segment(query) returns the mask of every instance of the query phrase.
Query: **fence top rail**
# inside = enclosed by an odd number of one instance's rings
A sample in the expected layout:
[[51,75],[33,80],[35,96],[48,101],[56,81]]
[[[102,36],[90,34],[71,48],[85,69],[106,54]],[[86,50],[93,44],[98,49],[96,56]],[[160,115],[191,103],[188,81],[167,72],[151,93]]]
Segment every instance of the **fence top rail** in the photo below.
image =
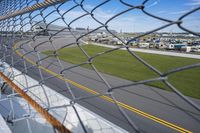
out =
[[68,1],[66,0],[45,0],[45,1],[38,3],[35,4],[31,6],[27,7],[24,8],[16,11],[15,12],[0,16],[0,21],[8,19],[14,17],[25,14],[26,13],[41,9],[47,7],[60,3]]

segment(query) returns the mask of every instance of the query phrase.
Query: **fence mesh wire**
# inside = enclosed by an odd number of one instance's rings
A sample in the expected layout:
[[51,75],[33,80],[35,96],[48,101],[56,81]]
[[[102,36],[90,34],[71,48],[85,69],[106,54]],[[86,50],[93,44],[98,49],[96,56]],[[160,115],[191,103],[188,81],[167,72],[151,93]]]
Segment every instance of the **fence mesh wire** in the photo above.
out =
[[[167,86],[173,92],[178,96],[185,101],[185,104],[189,104],[198,111],[200,111],[200,107],[182,93],[168,81],[168,77],[173,74],[179,72],[200,67],[200,63],[197,63],[171,69],[167,71],[163,72],[159,70],[144,59],[137,53],[131,50],[132,46],[131,42],[132,42],[140,38],[163,30],[171,26],[176,26],[184,32],[200,37],[199,33],[184,26],[184,19],[199,11],[200,7],[194,8],[180,16],[178,19],[174,20],[152,14],[147,8],[152,0],[146,0],[138,3],[122,0],[115,1],[107,0],[95,2],[94,6],[90,6],[91,1],[83,0],[71,0],[67,1],[57,0],[48,0],[44,1],[38,0],[2,0],[0,3],[0,43],[1,61],[9,64],[9,67],[13,67],[18,69],[22,72],[14,76],[12,73],[11,80],[20,75],[28,75],[38,80],[40,82],[36,85],[32,85],[27,81],[26,88],[24,91],[28,93],[29,89],[34,87],[48,85],[51,81],[55,84],[52,89],[56,89],[57,92],[64,92],[71,101],[66,105],[73,107],[79,120],[81,126],[84,132],[88,132],[75,106],[75,104],[85,100],[92,101],[97,98],[106,99],[116,105],[116,108],[127,124],[131,127],[130,132],[143,132],[143,131],[134,119],[132,119],[127,111],[116,98],[116,94],[120,90],[122,90],[127,87],[131,87],[154,82],[161,82]],[[125,49],[129,55],[136,59],[147,68],[155,73],[156,77],[136,81],[128,84],[124,83],[113,85],[105,74],[101,73],[94,63],[99,57],[114,53],[122,49]],[[112,24],[116,22],[118,18],[126,14],[135,10],[139,11],[148,17],[163,24],[149,31],[135,35],[127,41],[124,40],[121,35],[112,29]],[[82,69],[85,70],[85,76],[90,75],[89,72],[92,71],[92,76],[102,83],[106,89],[102,90],[100,87],[98,92],[94,91],[90,91],[90,94],[78,91],[73,87],[85,88],[72,81],[69,72],[74,70],[79,71],[78,69]],[[85,47],[89,43],[93,43],[90,38],[100,32],[106,32],[110,36],[117,39],[122,44],[113,48],[107,49],[92,55],[89,53]],[[74,64],[67,63],[62,60],[61,54],[64,49],[77,47],[78,48],[85,60]],[[99,9],[107,5],[111,5],[116,6],[116,2],[124,8],[111,15],[107,14],[106,19],[99,17]],[[44,91],[40,91],[46,99],[48,104],[44,108],[51,110],[51,104],[44,88]],[[88,26],[84,29],[73,27],[79,27],[83,21],[88,21]],[[62,80],[66,87],[60,89],[58,80]],[[122,28],[127,23],[121,22]],[[8,120],[10,121],[14,121],[14,116]],[[79,67],[85,66],[91,70]],[[52,51],[48,54],[43,53],[47,51]],[[84,83],[89,86],[93,83]],[[5,93],[5,89],[1,88],[3,93]],[[91,23],[95,23],[95,25],[90,25]],[[105,62],[101,62],[103,66]]]

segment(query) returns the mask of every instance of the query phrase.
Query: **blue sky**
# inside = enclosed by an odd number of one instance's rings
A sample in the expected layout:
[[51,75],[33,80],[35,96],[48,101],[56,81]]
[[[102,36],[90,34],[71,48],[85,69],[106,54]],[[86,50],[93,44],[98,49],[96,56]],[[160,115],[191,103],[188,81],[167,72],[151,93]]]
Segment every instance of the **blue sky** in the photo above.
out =
[[[118,31],[122,30],[124,32],[143,32],[151,30],[159,27],[168,23],[153,18],[146,15],[138,9],[134,9],[116,18],[112,21],[108,23],[108,27]],[[200,6],[200,0],[149,0],[145,5],[145,10],[152,14],[165,18],[173,20],[176,20],[185,13],[191,10]],[[110,0],[109,2],[99,8],[95,9],[94,15],[97,19],[104,23],[110,18],[116,14],[129,8],[123,5],[117,0]],[[183,24],[185,27],[197,32],[200,32],[200,9],[197,12],[185,18]],[[90,16],[86,16],[75,22],[70,26],[75,27],[87,27],[94,28],[100,26],[97,22],[95,22]],[[65,15],[65,19],[69,22],[76,18],[76,17],[80,16],[84,14],[84,13],[79,6]],[[83,4],[86,10],[91,11],[95,6],[104,1],[105,0],[85,0]],[[71,1],[60,7],[61,14],[63,13],[68,9],[76,5]],[[171,26],[161,31],[174,32],[179,32],[183,31],[176,26]],[[123,0],[133,5],[139,5],[143,2],[140,0]],[[56,17],[59,17],[55,14],[48,17],[49,21]],[[54,24],[64,25],[63,21],[58,21]]]

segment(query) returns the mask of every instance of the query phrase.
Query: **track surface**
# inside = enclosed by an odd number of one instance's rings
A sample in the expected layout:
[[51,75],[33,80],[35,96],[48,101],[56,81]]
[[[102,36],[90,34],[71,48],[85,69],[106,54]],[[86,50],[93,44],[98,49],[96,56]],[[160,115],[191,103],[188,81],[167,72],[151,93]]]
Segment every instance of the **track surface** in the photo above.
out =
[[[129,116],[142,131],[150,133],[184,132],[190,131],[195,132],[200,132],[200,112],[197,111],[173,93],[164,91],[156,88],[143,85],[138,85],[136,86],[127,87],[123,90],[117,90],[113,92],[118,101],[122,102],[124,106],[122,106],[127,112]],[[77,67],[66,71],[67,78],[76,83],[71,85],[72,89],[76,97],[93,96],[92,92],[104,93],[107,91],[107,87],[105,85],[93,70],[89,70],[81,67]],[[78,102],[78,103],[101,116],[119,126],[125,129],[130,132],[134,132],[134,131],[120,113],[114,104],[108,100],[100,98],[92,98],[94,99],[89,99]],[[46,85],[60,93],[65,96],[71,98],[70,94],[66,90],[66,86],[64,81],[56,77],[44,82]],[[42,70],[43,77],[47,77],[52,76],[48,71],[50,70],[55,73],[59,73],[61,69],[58,65],[57,61],[53,58],[48,58],[48,60],[42,61],[42,66],[45,68],[49,67],[47,71],[43,71]],[[116,86],[131,83],[131,81],[126,80],[109,75],[103,74],[105,78],[112,86]],[[38,69],[37,67],[33,67],[28,70],[28,75],[37,80],[41,80]],[[58,48],[62,46],[67,43],[75,41],[70,37],[68,38],[61,38],[54,42],[59,45],[54,45]],[[155,119],[159,118],[165,122],[156,121],[151,119],[151,116],[139,114],[135,109],[138,109],[142,111],[155,117]],[[14,67],[19,70],[23,71],[24,66],[24,62],[18,61]],[[26,57],[30,60],[34,61],[38,60],[37,56],[33,54],[28,54]],[[53,48],[46,44],[36,49],[40,51]],[[17,55],[15,52],[15,61],[19,60],[20,53],[23,54],[27,52],[25,51],[19,50]],[[31,45],[26,44],[22,47],[28,51],[32,50],[30,46]],[[70,63],[62,62],[63,66],[69,67],[73,65]],[[14,46],[18,47],[25,41],[19,42]],[[196,103],[200,105],[200,100],[193,99]],[[45,40],[44,38],[38,40],[37,44]],[[9,57],[6,60],[9,64],[11,60]],[[33,64],[26,62],[27,67]],[[84,90],[84,87],[89,89],[94,91]],[[54,63],[49,66],[50,62]],[[35,44],[30,44],[34,47]],[[165,123],[166,120],[169,124]]]

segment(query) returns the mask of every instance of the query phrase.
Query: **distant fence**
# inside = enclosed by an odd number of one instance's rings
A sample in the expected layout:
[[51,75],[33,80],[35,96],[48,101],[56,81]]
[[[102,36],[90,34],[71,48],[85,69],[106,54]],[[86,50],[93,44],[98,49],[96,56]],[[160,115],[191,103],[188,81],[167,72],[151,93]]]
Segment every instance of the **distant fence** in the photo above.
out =
[[[184,19],[194,13],[199,12],[200,7],[194,8],[180,16],[176,21],[159,16],[154,15],[145,9],[151,0],[145,0],[138,4],[133,4],[130,2],[123,0],[113,1],[109,0],[101,1],[90,1],[89,3],[85,0],[43,0],[2,0],[0,3],[0,50],[1,62],[5,62],[9,64],[9,67],[20,68],[21,73],[10,77],[5,82],[9,81],[20,75],[26,76],[27,75],[34,76],[39,79],[39,84],[31,85],[26,78],[26,89],[20,91],[24,94],[28,93],[30,88],[37,86],[43,87],[50,82],[50,79],[57,78],[61,79],[65,84],[65,90],[61,90],[68,92],[68,97],[72,100],[66,106],[72,107],[76,114],[82,128],[84,132],[89,132],[82,120],[76,108],[75,104],[84,100],[92,100],[97,97],[107,99],[115,104],[120,114],[132,128],[136,132],[142,132],[143,130],[139,128],[137,124],[130,117],[126,110],[118,102],[114,94],[115,90],[120,90],[127,87],[155,82],[162,82],[186,102],[198,111],[200,111],[200,107],[174,87],[168,80],[168,76],[175,73],[191,69],[200,67],[200,63],[185,66],[172,69],[166,72],[162,72],[147,62],[136,53],[131,50],[131,42],[143,37],[159,31],[171,26],[175,25],[184,32],[189,33],[200,38],[200,34],[184,26]],[[128,53],[135,58],[150,70],[156,73],[157,77],[138,81],[129,84],[113,87],[110,83],[96,67],[93,62],[97,58],[118,51],[122,48],[125,48]],[[116,22],[117,18],[126,14],[134,10],[138,10],[149,17],[164,23],[164,24],[144,33],[138,34],[126,41],[115,30],[110,28],[113,22]],[[73,87],[77,84],[65,77],[68,77],[67,72],[84,65],[89,65],[91,69],[106,87],[107,89],[105,93],[90,91],[93,95],[77,97]],[[92,56],[82,47],[88,43],[88,39],[91,35],[104,32],[121,42],[122,45],[96,54]],[[77,46],[87,59],[83,62],[69,66],[64,64],[59,55],[59,52],[65,48]],[[117,3],[124,7],[118,12],[109,14],[105,20],[96,16],[98,12],[103,7],[109,4],[113,4],[114,7],[116,2]],[[51,109],[51,103],[48,103],[49,99],[44,88],[41,92],[47,101],[48,105],[42,108],[47,114]],[[74,28],[74,26],[79,27],[79,23],[83,22],[88,20],[88,27],[84,28]],[[58,69],[53,72],[47,68],[57,65],[59,69]],[[61,132],[66,132],[65,124],[63,131],[55,125],[53,125],[55,129]],[[53,52],[47,56],[42,53],[47,50],[52,50]],[[61,41],[56,41],[57,37],[61,39],[68,36],[68,39]],[[9,117],[9,121],[14,121],[15,117]],[[2,78],[6,79],[5,75],[1,75]],[[61,121],[55,124],[60,124],[63,126]],[[23,98],[22,94],[15,90]],[[97,23],[94,25],[89,26],[92,23]],[[4,92],[4,88],[2,86],[2,93]],[[49,120],[56,122],[53,118]],[[33,73],[30,72],[36,69]],[[80,88],[80,85],[75,86]],[[13,85],[10,86],[12,89]]]

